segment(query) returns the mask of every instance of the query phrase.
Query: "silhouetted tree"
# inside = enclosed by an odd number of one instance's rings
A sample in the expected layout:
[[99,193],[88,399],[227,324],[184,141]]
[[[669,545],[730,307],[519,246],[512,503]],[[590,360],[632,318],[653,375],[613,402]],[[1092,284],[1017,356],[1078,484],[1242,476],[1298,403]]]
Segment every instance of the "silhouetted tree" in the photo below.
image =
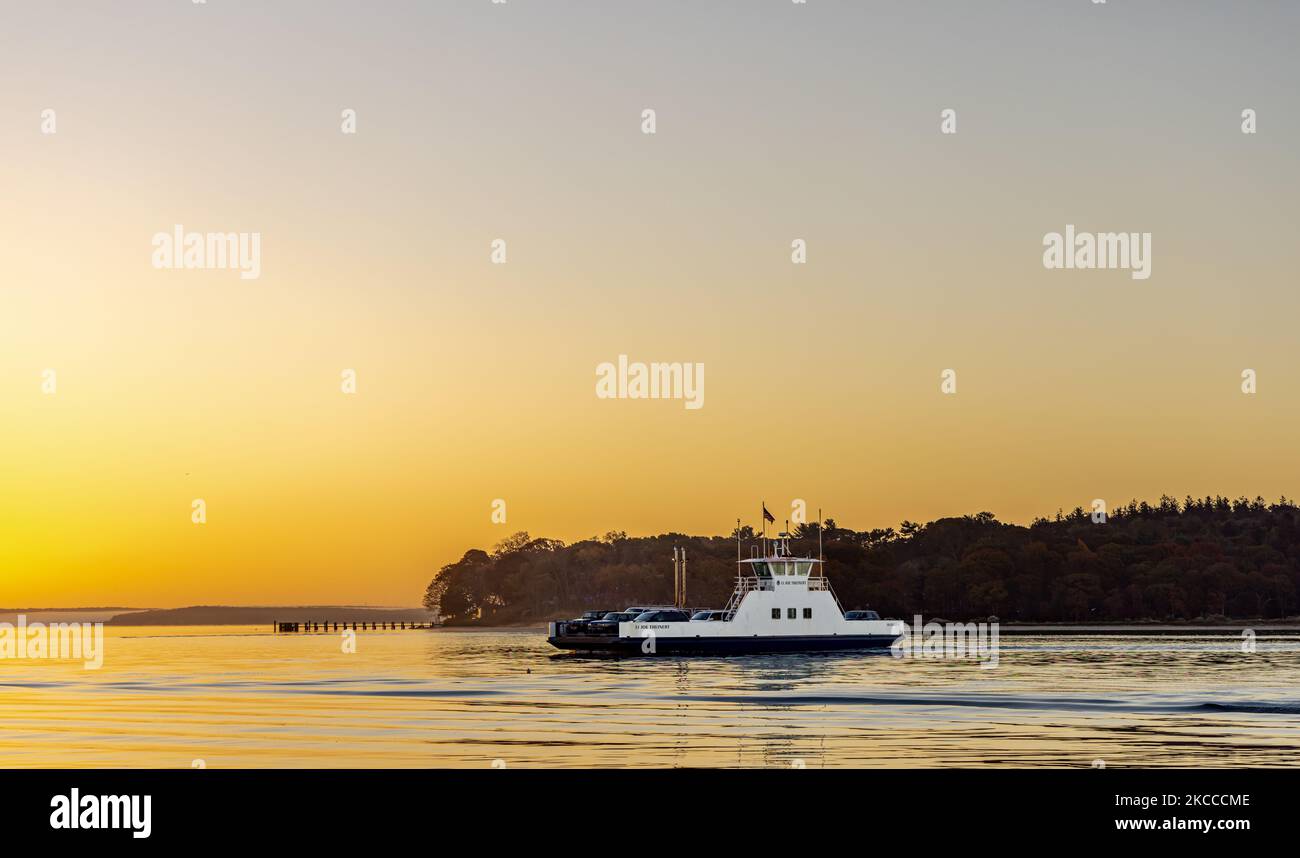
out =
[[[1186,497],[1181,505],[1167,494],[1155,505],[1136,500],[1115,508],[1105,523],[1092,523],[1091,513],[1078,506],[1068,515],[1035,518],[1029,528],[998,522],[991,512],[863,531],[843,528],[827,517],[821,533],[829,577],[845,608],[870,607],[892,616],[909,617],[916,613],[959,620],[995,615],[1006,621],[1055,621],[1186,620],[1219,617],[1279,618],[1296,611],[1300,582],[1300,508],[1284,497],[1270,506],[1262,498]],[[452,623],[512,623],[566,617],[587,609],[619,610],[636,603],[664,603],[672,598],[672,548],[688,549],[688,599],[694,607],[723,607],[734,586],[737,530],[726,537],[699,537],[674,534],[634,538],[619,530],[571,545],[518,532],[496,544],[491,554],[475,549],[439,570],[424,592],[423,604]],[[816,553],[818,528],[815,522],[798,527],[798,550]],[[743,524],[737,533],[746,542],[756,536],[753,527]]]

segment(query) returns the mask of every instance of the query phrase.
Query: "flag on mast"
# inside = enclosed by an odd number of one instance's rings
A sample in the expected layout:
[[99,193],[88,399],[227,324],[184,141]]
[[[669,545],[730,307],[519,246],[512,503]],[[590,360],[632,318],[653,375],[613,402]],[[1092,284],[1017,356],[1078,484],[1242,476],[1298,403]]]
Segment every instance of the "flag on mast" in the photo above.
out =
[[762,511],[764,519],[768,522],[775,523],[775,519],[772,515],[766,508],[765,502],[762,507]]

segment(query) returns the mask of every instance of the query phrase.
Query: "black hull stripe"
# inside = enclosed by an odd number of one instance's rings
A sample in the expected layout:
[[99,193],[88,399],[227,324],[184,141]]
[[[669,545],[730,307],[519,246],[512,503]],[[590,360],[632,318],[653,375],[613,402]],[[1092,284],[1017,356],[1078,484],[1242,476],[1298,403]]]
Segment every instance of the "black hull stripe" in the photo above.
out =
[[[878,649],[890,647],[900,637],[892,635],[847,635],[840,636],[723,637],[654,638],[654,652],[645,654],[682,653],[720,653],[805,652],[859,649]],[[546,640],[559,649],[616,652],[639,655],[647,639],[604,636],[552,636]]]

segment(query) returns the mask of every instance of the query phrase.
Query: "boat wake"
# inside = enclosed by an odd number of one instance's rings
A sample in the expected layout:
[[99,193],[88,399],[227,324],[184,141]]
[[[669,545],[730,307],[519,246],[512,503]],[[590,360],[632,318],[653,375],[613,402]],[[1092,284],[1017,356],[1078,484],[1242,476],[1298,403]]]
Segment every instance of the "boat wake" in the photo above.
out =
[[848,691],[844,690],[773,691],[749,690],[739,693],[665,693],[655,685],[631,677],[609,678],[605,682],[575,681],[573,677],[547,676],[532,678],[461,678],[450,684],[407,678],[376,676],[368,677],[301,679],[286,681],[238,679],[180,682],[125,679],[89,683],[26,681],[0,683],[0,688],[39,690],[85,685],[83,690],[101,693],[186,695],[190,694],[279,697],[306,695],[345,698],[413,698],[494,701],[506,706],[543,704],[549,708],[652,708],[693,703],[709,708],[721,705],[749,710],[830,709],[888,717],[892,711],[911,718],[922,712],[968,718],[973,711],[1028,711],[1070,713],[1300,716],[1300,699],[1207,699],[1203,694],[1163,694],[1120,692],[1105,696],[1038,693],[997,693],[957,689]]

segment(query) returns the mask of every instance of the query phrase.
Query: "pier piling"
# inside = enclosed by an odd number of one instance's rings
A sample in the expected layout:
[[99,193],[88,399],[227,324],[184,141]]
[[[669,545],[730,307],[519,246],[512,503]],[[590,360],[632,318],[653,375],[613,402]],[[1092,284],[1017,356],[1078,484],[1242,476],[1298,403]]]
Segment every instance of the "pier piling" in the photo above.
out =
[[436,628],[435,622],[403,621],[345,621],[277,621],[272,624],[273,633],[325,633],[350,630],[378,631],[383,630],[424,630]]

